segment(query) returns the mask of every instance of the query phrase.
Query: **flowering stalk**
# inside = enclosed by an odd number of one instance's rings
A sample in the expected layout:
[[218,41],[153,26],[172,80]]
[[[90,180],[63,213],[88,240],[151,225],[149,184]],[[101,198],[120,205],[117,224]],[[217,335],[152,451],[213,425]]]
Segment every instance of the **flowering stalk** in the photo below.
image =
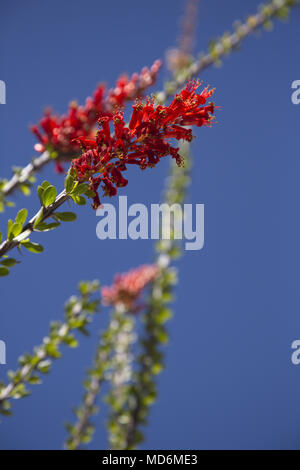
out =
[[135,316],[144,306],[138,302],[146,287],[154,280],[157,274],[157,267],[150,265],[146,265],[121,275],[117,275],[112,286],[101,288],[102,305],[113,306],[111,317],[108,327],[100,336],[92,368],[89,372],[89,376],[85,383],[85,392],[82,405],[75,410],[77,421],[74,425],[68,424],[69,437],[66,442],[66,447],[71,450],[77,449],[82,445],[91,441],[95,429],[91,419],[98,411],[96,404],[101,389],[104,382],[110,382],[111,390],[107,398],[112,410],[109,423],[111,445],[116,448],[120,425],[122,427],[125,417],[125,412],[119,418],[119,413],[123,403],[123,397],[127,396],[127,388],[132,377],[132,346],[135,341],[136,335],[134,331],[135,327]]
[[14,372],[11,371],[8,373],[10,381],[8,384],[0,383],[0,413],[6,415],[11,415],[11,406],[10,399],[17,399],[25,397],[30,393],[26,386],[41,383],[40,374],[45,374],[49,372],[53,360],[61,357],[60,346],[64,344],[70,347],[77,347],[77,341],[72,331],[79,331],[87,335],[86,327],[91,321],[93,315],[98,312],[99,306],[99,299],[94,295],[99,292],[99,284],[97,280],[92,282],[81,282],[78,287],[79,289],[79,296],[72,296],[65,306],[65,322],[53,322],[51,325],[49,336],[44,339],[42,344],[34,349],[33,354],[26,354],[19,358],[20,368]]
[[[19,211],[15,220],[10,220],[8,224],[7,238],[0,246],[0,258],[6,255],[13,248],[22,246],[34,252],[43,252],[43,246],[31,243],[28,237],[35,231],[44,231],[53,229],[60,225],[60,221],[71,221],[77,219],[74,213],[57,212],[58,208],[68,200],[72,198],[75,203],[80,204],[85,203],[84,195],[93,199],[93,206],[95,210],[100,204],[98,189],[101,183],[104,191],[104,195],[113,196],[117,193],[117,187],[126,186],[128,182],[121,173],[127,170],[127,165],[136,164],[142,169],[155,167],[162,157],[170,155],[175,159],[178,166],[182,165],[183,160],[178,148],[171,145],[170,141],[182,140],[190,142],[193,138],[192,131],[183,126],[206,126],[211,123],[214,110],[214,103],[205,104],[214,91],[206,88],[200,93],[195,93],[199,86],[199,82],[189,82],[186,86],[173,100],[169,106],[155,105],[154,100],[147,99],[145,105],[141,102],[134,105],[130,123],[126,126],[122,115],[119,111],[101,117],[99,121],[102,127],[97,134],[96,140],[88,139],[82,137],[78,139],[85,151],[82,156],[72,161],[71,167],[65,180],[65,190],[58,195],[56,188],[46,181],[37,189],[41,204],[40,210],[25,224],[27,213],[26,208]],[[18,262],[13,258],[1,260],[0,272],[2,276],[9,274],[9,268]],[[109,124],[113,120],[115,135],[111,136]],[[45,222],[50,218],[55,220],[49,224]]]

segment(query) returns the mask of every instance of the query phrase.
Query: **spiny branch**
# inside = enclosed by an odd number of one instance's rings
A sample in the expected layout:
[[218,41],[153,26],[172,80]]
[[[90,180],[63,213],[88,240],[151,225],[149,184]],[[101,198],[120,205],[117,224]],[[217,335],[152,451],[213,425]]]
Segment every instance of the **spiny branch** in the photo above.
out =
[[13,240],[8,239],[4,240],[0,247],[0,258],[6,254],[14,248],[20,245],[21,242],[29,237],[34,230],[37,220],[39,223],[44,222],[55,213],[56,210],[71,197],[66,193],[66,190],[63,190],[56,198],[52,204],[45,208],[41,207],[38,211],[23,228],[20,234],[12,239]]
[[0,382],[0,413],[6,415],[11,415],[11,405],[9,399],[16,399],[24,397],[31,393],[27,389],[27,384],[39,384],[41,381],[39,374],[44,374],[49,372],[53,360],[61,357],[60,346],[63,344],[73,347],[77,347],[77,341],[72,332],[76,330],[86,334],[87,332],[86,327],[90,322],[93,315],[98,311],[99,301],[99,294],[95,299],[93,295],[99,292],[99,281],[81,282],[79,285],[79,297],[72,296],[65,306],[65,321],[53,323],[51,325],[49,336],[44,339],[42,344],[34,349],[32,354],[26,354],[18,359],[21,366],[17,371],[9,373],[10,382],[6,385]]
[[269,25],[272,18],[276,17],[287,18],[289,9],[299,3],[299,0],[271,0],[270,2],[260,7],[260,11],[256,14],[248,17],[245,23],[241,23],[236,27],[236,31],[231,34],[224,34],[217,42],[212,42],[208,52],[201,56],[187,67],[180,71],[175,79],[167,82],[163,91],[157,93],[157,99],[163,103],[177,90],[183,86],[189,78],[196,77],[200,75],[205,69],[219,62],[221,58],[227,55],[241,44],[244,39],[257,30],[265,25]]
[[4,185],[1,190],[5,197],[14,192],[20,185],[29,180],[30,177],[36,172],[42,169],[51,159],[50,153],[48,151],[44,151],[41,155],[35,158],[27,165],[21,169],[19,173],[15,173],[13,177],[8,181]]
[[[83,444],[87,444],[92,438],[95,428],[90,418],[98,412],[96,403],[103,383],[109,380],[110,374],[114,380],[116,375],[120,371],[116,371],[116,351],[120,349],[124,335],[128,338],[128,324],[134,320],[133,315],[127,315],[126,309],[115,309],[112,313],[107,329],[101,334],[99,342],[92,367],[88,374],[88,378],[85,382],[85,392],[82,404],[74,412],[77,417],[77,421],[74,425],[70,424],[66,425],[69,435],[65,445],[67,449],[72,450],[78,449]],[[123,365],[118,363],[120,367],[122,375]]]

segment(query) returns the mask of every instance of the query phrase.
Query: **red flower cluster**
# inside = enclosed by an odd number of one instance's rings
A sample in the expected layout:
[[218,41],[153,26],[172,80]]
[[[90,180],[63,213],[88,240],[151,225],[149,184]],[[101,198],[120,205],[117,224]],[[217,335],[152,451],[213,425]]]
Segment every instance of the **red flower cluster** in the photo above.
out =
[[[104,110],[104,87],[100,84],[95,91],[92,97],[87,98],[84,106],[78,106],[76,102],[71,102],[67,115],[58,116],[52,115],[50,110],[46,110],[44,117],[40,120],[39,125],[31,126],[31,129],[41,143],[35,144],[35,150],[42,153],[46,148],[50,148],[56,151],[64,157],[69,158],[80,152],[80,145],[75,139],[81,136],[88,137],[92,136],[92,131],[96,124],[100,113]],[[58,163],[57,168],[59,172],[63,170]]]
[[[150,69],[144,68],[140,74],[135,74],[129,79],[125,76],[121,76],[118,80],[115,88],[106,94],[105,87],[101,84],[97,87],[92,97],[88,97],[84,106],[78,106],[76,102],[72,102],[66,115],[59,116],[53,115],[48,109],[45,113],[44,117],[40,120],[39,124],[31,127],[32,132],[36,135],[40,143],[35,145],[35,151],[42,152],[47,148],[56,151],[62,159],[68,159],[74,157],[80,150],[80,146],[77,140],[78,137],[93,138],[95,134],[94,129],[98,119],[101,114],[107,112],[112,112],[115,108],[124,106],[125,102],[131,100],[142,97],[146,88],[154,84],[161,65],[161,61],[156,61]],[[58,161],[56,169],[60,172],[64,171]]]
[[[209,125],[213,119],[214,103],[204,105],[213,92],[207,87],[200,94],[195,93],[200,84],[192,80],[173,100],[168,106],[155,105],[154,99],[147,99],[145,103],[137,101],[133,108],[131,119],[128,126],[125,124],[122,113],[118,111],[114,113],[103,113],[98,122],[101,127],[97,134],[96,140],[88,140],[83,137],[78,139],[84,151],[82,156],[72,161],[71,166],[75,174],[75,178],[80,182],[90,181],[90,188],[95,194],[93,207],[97,208],[100,204],[100,199],[97,191],[101,183],[105,195],[114,196],[117,192],[118,187],[126,186],[128,182],[122,174],[127,168],[128,163],[137,165],[142,169],[155,166],[161,158],[170,155],[175,158],[178,165],[182,165],[182,158],[179,153],[179,148],[173,147],[169,141],[173,139],[191,141],[193,137],[192,130],[183,126],[198,126]],[[110,124],[112,121],[114,128],[114,135],[111,134]]]
[[116,306],[119,304],[125,305],[126,309],[132,312],[138,311],[141,307],[137,302],[146,286],[154,280],[158,274],[158,268],[154,265],[144,265],[126,273],[120,274],[115,276],[113,284],[109,287],[105,286],[101,290],[102,301],[104,305],[109,305]]

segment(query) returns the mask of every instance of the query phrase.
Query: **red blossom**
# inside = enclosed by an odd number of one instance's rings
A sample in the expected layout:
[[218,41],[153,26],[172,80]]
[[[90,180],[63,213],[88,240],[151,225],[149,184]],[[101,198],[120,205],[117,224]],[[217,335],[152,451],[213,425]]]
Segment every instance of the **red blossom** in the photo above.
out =
[[[195,93],[199,86],[199,82],[191,81],[186,86],[173,100],[169,106],[156,105],[153,97],[145,102],[139,101],[133,105],[133,110],[129,125],[126,125],[121,112],[117,111],[113,113],[104,113],[98,121],[100,128],[94,141],[83,138],[78,139],[83,149],[83,154],[71,163],[76,178],[79,182],[90,181],[91,188],[97,195],[94,200],[93,208],[97,208],[100,203],[97,191],[101,183],[105,195],[114,196],[118,187],[126,186],[128,181],[122,176],[122,172],[126,171],[128,165],[133,164],[137,165],[142,169],[154,167],[159,162],[161,158],[170,155],[174,158],[179,166],[183,163],[178,147],[172,146],[172,141],[184,140],[189,142],[193,139],[192,130],[183,126],[197,126],[210,125],[214,111],[214,103],[206,104],[207,100],[212,94],[214,90],[206,88],[200,93]],[[114,135],[111,131],[110,124],[114,126]]]
[[132,312],[138,311],[141,307],[137,302],[140,298],[143,291],[155,279],[158,274],[158,268],[154,265],[144,265],[125,273],[116,275],[113,283],[110,287],[104,286],[101,290],[102,301],[104,305],[109,305],[116,306],[120,304],[126,307],[126,309]]
[[[50,110],[45,111],[44,116],[37,125],[31,126],[31,129],[39,141],[35,146],[35,150],[42,153],[46,148],[56,151],[61,159],[66,159],[73,158],[80,150],[80,142],[79,138],[91,139],[95,137],[95,127],[98,119],[101,114],[114,111],[118,107],[124,106],[126,101],[133,100],[142,96],[146,88],[154,84],[161,65],[161,61],[156,61],[150,69],[144,68],[140,74],[134,74],[129,80],[125,75],[119,78],[115,88],[106,93],[104,85],[100,84],[96,89],[92,97],[88,97],[84,105],[80,106],[75,102],[71,102],[67,114],[60,116],[53,115]],[[62,165],[57,165],[56,169],[59,173],[64,171]]]
[[104,107],[104,92],[105,90],[103,85],[99,85],[92,96],[86,99],[85,105],[80,106],[75,102],[71,103],[67,114],[62,116],[54,116],[48,109],[44,116],[40,121],[38,125],[30,127],[32,131],[41,143],[35,145],[35,150],[42,152],[49,147],[64,156],[80,151],[80,145],[75,139],[81,137],[93,137],[92,132],[99,116]]

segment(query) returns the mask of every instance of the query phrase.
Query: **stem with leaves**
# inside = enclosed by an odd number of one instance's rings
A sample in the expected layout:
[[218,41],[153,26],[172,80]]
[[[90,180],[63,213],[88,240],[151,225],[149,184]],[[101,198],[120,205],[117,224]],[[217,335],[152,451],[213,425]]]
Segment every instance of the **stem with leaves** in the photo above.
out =
[[35,172],[40,171],[45,165],[51,161],[51,156],[49,151],[44,151],[41,155],[35,158],[28,164],[24,168],[16,169],[12,178],[8,181],[4,182],[1,190],[4,196],[7,196],[14,192],[18,187],[25,183],[33,176]]
[[[43,232],[55,229],[60,226],[60,222],[70,222],[76,220],[76,215],[72,212],[57,212],[57,209],[61,206],[68,200],[72,199],[75,203],[81,205],[87,203],[83,195],[88,195],[90,191],[87,183],[76,183],[70,171],[65,180],[65,188],[58,196],[56,188],[47,181],[45,181],[38,187],[37,191],[41,202],[41,206],[37,213],[26,223],[27,213],[27,209],[21,209],[18,213],[14,221],[10,219],[8,223],[7,238],[1,243],[2,234],[0,232],[0,258],[4,258],[0,262],[0,277],[9,274],[9,268],[15,265],[18,262],[13,258],[7,258],[7,253],[16,247],[23,247],[34,253],[39,253],[43,251],[42,245],[30,241],[28,237],[34,232]],[[54,220],[49,223],[45,222],[50,218]]]
[[78,344],[73,332],[78,331],[84,334],[88,334],[87,327],[93,316],[99,309],[100,294],[98,281],[82,282],[78,285],[79,295],[71,297],[65,306],[65,318],[64,322],[53,322],[48,336],[44,338],[43,343],[39,346],[34,348],[33,354],[25,354],[19,358],[20,368],[14,372],[10,371],[8,374],[10,380],[8,384],[0,383],[0,413],[4,415],[11,415],[11,406],[10,399],[17,399],[25,397],[30,393],[26,386],[41,383],[40,374],[45,374],[49,372],[53,360],[61,357],[60,346],[63,344],[74,348]]
[[[124,384],[131,378],[131,365],[132,357],[130,353],[131,345],[135,339],[133,332],[134,326],[134,316],[130,313],[120,304],[112,312],[108,327],[100,336],[99,342],[92,367],[88,372],[88,377],[84,383],[85,391],[82,404],[74,411],[78,421],[73,425],[68,422],[67,427],[69,435],[64,446],[70,450],[74,450],[91,441],[95,428],[92,422],[91,418],[99,412],[96,403],[103,384],[109,380],[112,384],[112,390],[107,399],[113,407],[118,406],[120,398],[120,393]],[[113,418],[110,425],[114,426]]]

